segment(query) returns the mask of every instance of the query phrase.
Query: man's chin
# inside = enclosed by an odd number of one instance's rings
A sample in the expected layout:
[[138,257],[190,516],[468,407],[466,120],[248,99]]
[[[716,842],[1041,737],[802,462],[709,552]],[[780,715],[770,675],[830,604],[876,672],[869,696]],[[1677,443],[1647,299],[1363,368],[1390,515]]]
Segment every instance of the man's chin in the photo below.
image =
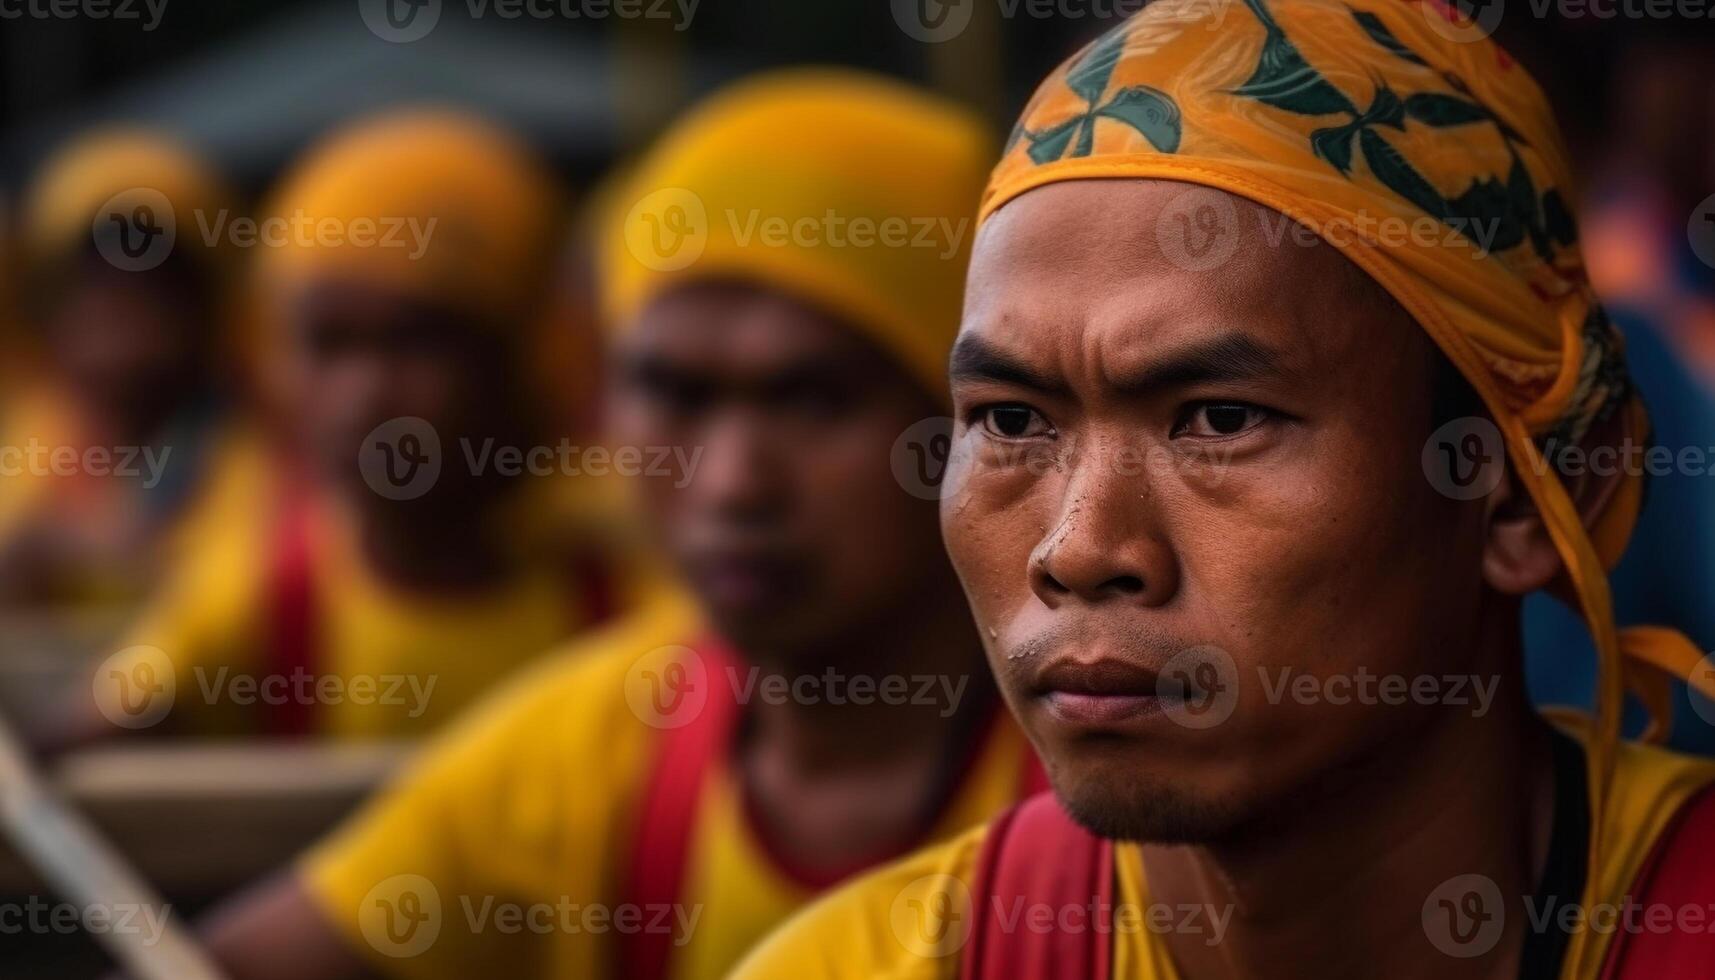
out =
[[1117,778],[1101,773],[1071,774],[1060,772],[1053,779],[1054,789],[1067,811],[1082,827],[1103,838],[1163,844],[1205,844],[1228,837],[1245,819],[1244,809],[1239,801],[1178,782],[1152,776]]
[[814,621],[804,622],[802,606],[791,603],[737,603],[723,602],[705,595],[701,597],[703,609],[715,631],[731,645],[764,661],[792,660],[827,640]]

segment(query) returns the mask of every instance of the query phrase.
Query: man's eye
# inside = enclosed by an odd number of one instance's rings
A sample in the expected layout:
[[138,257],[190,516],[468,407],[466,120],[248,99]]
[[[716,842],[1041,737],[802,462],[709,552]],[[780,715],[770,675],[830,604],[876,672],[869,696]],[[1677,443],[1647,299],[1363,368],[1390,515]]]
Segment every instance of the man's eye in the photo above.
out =
[[1001,404],[987,407],[980,411],[980,421],[985,430],[992,435],[1010,439],[1027,438],[1049,434],[1051,430],[1046,420],[1039,413],[1025,405],[1017,404]]
[[1188,436],[1194,438],[1216,438],[1238,434],[1255,427],[1268,419],[1271,413],[1259,407],[1242,403],[1200,403],[1188,407],[1174,428],[1173,437]]

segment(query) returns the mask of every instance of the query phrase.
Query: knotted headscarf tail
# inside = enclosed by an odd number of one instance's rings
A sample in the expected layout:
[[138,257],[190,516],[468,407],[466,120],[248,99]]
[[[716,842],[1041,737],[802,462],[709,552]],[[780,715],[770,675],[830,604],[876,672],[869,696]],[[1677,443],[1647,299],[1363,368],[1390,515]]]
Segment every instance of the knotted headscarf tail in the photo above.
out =
[[[1158,179],[1215,188],[1255,202],[1309,227],[1379,283],[1413,316],[1481,396],[1501,434],[1515,472],[1538,508],[1565,568],[1563,585],[1590,626],[1600,663],[1596,718],[1589,756],[1593,813],[1607,813],[1626,685],[1637,691],[1654,716],[1651,737],[1665,732],[1668,674],[1715,695],[1715,679],[1699,675],[1700,651],[1677,631],[1655,628],[1616,629],[1606,574],[1624,550],[1642,500],[1642,472],[1630,472],[1593,514],[1581,515],[1553,463],[1599,423],[1633,441],[1647,439],[1647,417],[1625,371],[1620,340],[1588,285],[1570,204],[1571,170],[1550,110],[1538,86],[1474,25],[1436,3],[1406,0],[1158,0],[1071,59],[1046,80],[1026,108],[985,191],[979,223],[1016,197],[1044,184],[1081,179]],[[1587,902],[1594,895],[1605,841],[1600,818],[1593,821]],[[1572,963],[1595,955],[1586,929],[1573,940]],[[1398,233],[1425,225],[1438,231],[1428,243]]]

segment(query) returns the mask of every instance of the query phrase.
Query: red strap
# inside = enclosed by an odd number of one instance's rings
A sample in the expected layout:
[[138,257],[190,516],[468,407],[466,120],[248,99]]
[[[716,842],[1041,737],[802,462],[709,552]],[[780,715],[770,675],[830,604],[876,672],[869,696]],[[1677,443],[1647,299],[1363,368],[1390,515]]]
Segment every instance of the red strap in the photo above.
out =
[[[680,687],[683,697],[662,716],[656,759],[645,783],[626,874],[620,885],[626,903],[645,910],[667,908],[679,902],[702,791],[708,774],[728,750],[740,715],[736,691],[725,671],[734,659],[716,642],[703,642],[694,647],[702,671],[685,664],[691,684],[705,688],[702,696],[692,687]],[[688,938],[657,930],[630,930],[619,934],[620,969],[615,974],[633,980],[665,980],[670,954],[676,943]],[[689,715],[688,720],[676,727],[664,727],[679,720],[674,713]]]
[[[656,757],[646,781],[625,877],[619,886],[625,902],[640,908],[665,908],[680,902],[688,858],[707,775],[730,748],[742,712],[735,687],[727,672],[738,667],[739,659],[717,639],[708,638],[694,645],[704,676],[694,682],[707,685],[706,701],[689,695],[677,708],[692,716],[683,726],[665,727],[659,738]],[[620,935],[618,953],[621,968],[615,974],[631,980],[666,980],[676,935],[634,930]],[[1026,744],[1019,772],[1020,800],[1047,789],[1047,778],[1033,750]],[[669,711],[664,720],[676,721]]]
[[1024,801],[1041,794],[1051,792],[1052,788],[1044,768],[1033,747],[1026,741],[1021,762],[1018,791],[1018,800]]
[[[1715,899],[1715,785],[1710,785],[1685,802],[1653,848],[1629,894],[1630,920],[1622,918],[1620,930],[1615,933],[1601,976],[1603,980],[1712,980],[1715,976],[1715,922],[1707,918]],[[1666,926],[1650,926],[1652,912],[1656,917],[1667,916]],[[1681,919],[1694,909],[1698,916],[1695,924]]]
[[[320,664],[319,612],[316,603],[313,563],[311,494],[301,481],[289,480],[282,484],[264,596],[265,658],[270,672],[289,679],[301,671],[313,674]],[[315,720],[312,705],[299,698],[286,698],[271,706],[265,722],[268,735],[301,736],[311,734]]]
[[[1114,868],[1111,842],[1097,837],[1075,823],[1051,793],[1043,793],[1011,809],[991,826],[982,850],[973,887],[972,928],[961,963],[961,980],[1050,980],[1067,977],[1108,980],[1111,971],[1112,907]],[[1071,909],[1084,916],[1093,911],[1097,919],[1072,932],[1043,927],[1038,910],[1045,907],[1054,913],[1048,922],[1058,925]]]

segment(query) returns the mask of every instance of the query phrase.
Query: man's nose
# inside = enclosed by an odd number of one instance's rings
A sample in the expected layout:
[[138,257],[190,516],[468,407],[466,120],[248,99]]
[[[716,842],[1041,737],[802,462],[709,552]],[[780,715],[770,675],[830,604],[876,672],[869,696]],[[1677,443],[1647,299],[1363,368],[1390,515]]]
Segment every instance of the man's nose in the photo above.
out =
[[703,454],[691,486],[708,510],[729,519],[750,520],[765,519],[783,509],[787,493],[780,467],[781,458],[767,425],[746,413],[731,413],[703,429]]
[[1087,453],[1073,465],[1073,471],[1064,486],[1059,519],[1030,554],[1028,574],[1032,590],[1043,603],[1053,609],[1067,602],[1125,602],[1157,607],[1169,601],[1178,588],[1178,561],[1168,541],[1159,513],[1160,499],[1151,489],[1149,474],[1121,474],[1103,463],[1103,452]]

